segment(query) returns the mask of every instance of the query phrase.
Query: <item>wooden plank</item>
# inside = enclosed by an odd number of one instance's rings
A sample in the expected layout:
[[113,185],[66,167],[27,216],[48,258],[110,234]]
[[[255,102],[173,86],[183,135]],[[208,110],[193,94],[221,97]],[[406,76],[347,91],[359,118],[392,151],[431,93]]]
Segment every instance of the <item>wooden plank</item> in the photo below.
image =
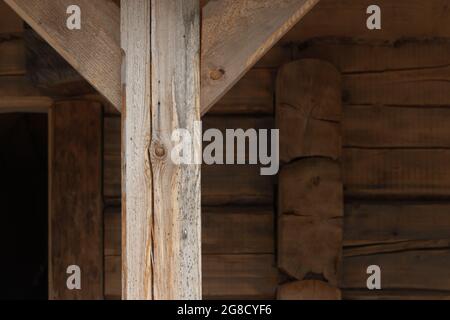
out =
[[12,97],[19,96],[23,97],[26,96],[42,96],[38,89],[34,87],[28,79],[24,76],[0,76],[0,96],[7,96]]
[[[260,167],[256,165],[202,165],[202,205],[244,204],[263,205],[268,205],[273,204],[274,190],[274,176],[260,176]],[[121,168],[120,155],[120,117],[106,117],[104,123],[104,195],[107,200],[121,198],[121,189],[120,172]],[[209,116],[204,119],[203,124],[203,129],[213,128],[217,128],[223,132],[227,129],[247,128],[264,129],[274,128],[273,119],[268,117],[227,117]]]
[[265,114],[269,115],[273,114],[274,102],[275,70],[263,68],[250,70],[240,81],[236,83],[224,97],[220,99],[214,107],[210,111],[211,114]]
[[[276,290],[278,282],[278,272],[276,268],[273,255],[237,255],[203,255],[203,299],[274,299]],[[106,273],[105,278],[105,296],[110,299],[116,299],[120,298],[120,262],[120,257],[114,256],[106,257],[105,264]]]
[[278,271],[275,265],[275,260],[273,255],[207,255],[203,257],[203,285],[204,297],[210,299],[223,299],[237,297],[251,299],[274,299],[278,281]]
[[39,96],[37,97],[2,97],[2,100],[0,100],[0,113],[18,113],[16,112],[25,113],[48,113],[50,108],[53,104],[53,100],[48,97]]
[[353,202],[346,204],[345,208],[344,237],[344,246],[373,245],[385,243],[396,243],[415,240],[429,240],[450,239],[450,205],[446,203],[434,202],[428,202],[424,203],[416,202]]
[[[322,0],[297,26],[282,39],[284,43],[297,42],[303,42],[311,38],[332,37],[352,38],[375,41],[394,41],[398,39],[417,38],[448,38],[450,34],[450,23],[446,17],[448,10],[448,0],[431,0],[427,1],[417,0],[379,0],[375,3],[365,0]],[[380,6],[382,13],[382,30],[369,30],[366,25],[366,21],[369,16],[366,12],[368,6],[374,4]]]
[[345,148],[343,154],[343,166],[345,197],[358,198],[413,199],[447,199],[450,195],[450,169],[448,165],[450,158],[450,150],[440,149],[369,149]]
[[344,133],[343,139],[345,147],[388,148],[450,148],[450,128],[448,124],[450,120],[450,109],[426,107],[421,108],[374,106],[346,106],[345,109],[343,129]]
[[[202,220],[202,248],[204,254],[274,254],[274,216],[273,209],[269,207],[203,207]],[[104,243],[106,256],[117,255],[121,255],[121,222],[120,207],[110,207],[105,212],[105,239]]]
[[319,38],[297,45],[294,51],[294,59],[318,59],[326,61],[332,64],[345,74],[352,73],[360,73],[377,72],[412,69],[434,68],[450,64],[450,43],[449,39],[411,39],[398,41],[393,44],[362,43],[358,40],[337,38],[327,38],[323,39]]
[[448,106],[450,102],[449,88],[450,66],[439,66],[439,67],[405,70],[391,70],[378,72],[349,74],[345,76],[343,85],[345,92],[343,101],[347,104],[379,104],[401,106]]
[[202,165],[202,205],[208,205],[212,206],[221,205],[270,205],[274,203],[274,187],[275,181],[273,176],[260,176],[260,167],[255,165]]
[[[102,116],[100,104],[77,101],[57,103],[52,109],[50,116],[51,147],[50,151],[51,181],[50,185],[49,248],[49,276],[50,280],[49,295],[50,299],[103,299],[103,223],[101,189],[101,126]],[[72,265],[78,265],[81,270],[81,290],[70,291],[66,285],[67,276],[66,269]]]
[[25,60],[25,48],[23,40],[20,38],[12,38],[10,39],[0,40],[0,76],[4,76],[25,75],[26,71]]
[[341,300],[341,293],[339,289],[333,287],[322,281],[314,280],[307,280],[303,281],[296,281],[281,285],[278,289],[277,294],[277,300]]
[[278,74],[277,83],[276,120],[277,126],[280,130],[280,158],[282,162],[288,163],[295,159],[305,157],[322,156],[334,159],[340,158],[341,152],[341,143],[340,122],[342,115],[341,90],[341,75],[333,66],[323,61],[311,59],[305,59],[292,62],[281,67]]
[[273,254],[275,251],[274,235],[275,231],[274,220],[275,219],[273,209],[269,207],[235,207],[203,207],[202,222],[202,246],[204,254]]
[[5,2],[60,54],[90,83],[114,105],[118,107],[121,101],[120,78],[121,53],[120,48],[120,10],[113,2],[106,0],[91,1],[87,0],[77,0],[76,3],[81,9],[83,19],[81,30],[72,31],[66,27],[67,9],[75,1],[69,0],[54,1],[50,0],[5,0]]
[[407,290],[366,290],[368,289],[359,290],[343,290],[343,298],[346,300],[413,300],[450,300],[450,291],[420,290],[409,289]]
[[122,16],[122,46],[125,52],[124,71],[123,141],[123,232],[123,299],[201,299],[201,211],[200,164],[194,164],[177,165],[170,157],[175,144],[171,138],[174,130],[183,129],[189,132],[193,141],[192,147],[202,150],[200,133],[196,132],[196,122],[200,121],[200,11],[199,2],[195,0],[178,1],[174,0],[123,0],[121,4]]
[[283,64],[292,61],[294,52],[294,46],[291,44],[286,44],[280,45],[276,44],[273,48],[268,51],[253,67],[255,69],[266,68],[270,68],[275,69],[279,67]]
[[[208,80],[202,90],[205,94],[202,98],[202,114],[206,113],[257,61],[264,56],[289,29],[294,26],[319,0],[290,0],[281,4],[267,0],[262,3],[247,1],[237,3],[227,0],[219,2],[204,2],[203,19],[202,61],[205,72],[202,78]],[[120,110],[120,80],[119,67],[121,59],[121,53],[119,44],[120,16],[119,10],[115,4],[107,0],[96,1],[78,0],[77,3],[82,9],[84,19],[95,18],[88,23],[84,22],[83,28],[75,33],[65,28],[65,10],[72,2],[66,0],[55,3],[50,0],[41,1],[7,0],[6,2],[76,69],[90,83],[114,105]],[[212,81],[209,75],[211,68],[220,68],[227,71],[223,81]],[[100,34],[102,38],[92,42],[90,34]],[[281,53],[278,59],[283,59],[284,53]],[[250,29],[247,22],[251,20]],[[273,65],[273,61],[265,65]],[[246,43],[245,46],[238,43]]]
[[288,32],[309,10],[315,6],[318,0],[290,0],[279,2],[269,0],[253,1],[242,1],[224,0],[222,1],[212,1],[207,4],[203,11],[202,40],[202,95],[201,100],[202,114],[207,112],[263,55],[274,46],[276,42]]
[[344,258],[344,264],[342,289],[361,289],[366,288],[366,283],[368,276],[366,272],[367,267],[371,265],[378,265],[381,269],[381,285],[384,290],[394,289],[435,290],[450,291],[450,252],[448,248],[443,248],[420,250],[407,249],[406,251],[397,250],[393,252],[383,253],[363,254]]

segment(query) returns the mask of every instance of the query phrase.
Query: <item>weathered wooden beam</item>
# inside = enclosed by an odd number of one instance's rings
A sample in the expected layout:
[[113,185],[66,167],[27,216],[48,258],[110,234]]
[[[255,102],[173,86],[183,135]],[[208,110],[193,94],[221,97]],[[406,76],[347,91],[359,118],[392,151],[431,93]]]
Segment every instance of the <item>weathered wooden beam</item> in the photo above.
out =
[[[5,0],[19,15],[90,83],[114,105],[120,107],[121,98],[120,83],[120,68],[121,62],[120,39],[120,11],[116,4],[107,0],[98,0],[94,1],[86,0],[61,0],[57,1],[51,0]],[[69,30],[66,25],[66,20],[68,16],[66,12],[68,7],[75,4],[81,8],[82,18],[82,26],[80,30]]]
[[[57,300],[85,299],[103,299],[103,224],[103,212],[101,194],[101,131],[102,111],[101,104],[83,101],[67,101],[57,103],[51,108],[49,120],[49,160],[51,173],[49,187],[49,298]],[[69,290],[67,283],[68,277],[67,268],[74,265],[80,268],[80,273],[81,286],[79,290]]]
[[125,53],[123,72],[124,105],[122,114],[123,124],[122,136],[123,144],[123,182],[122,186],[123,222],[123,299],[201,299],[200,165],[192,164],[176,165],[171,156],[174,145],[170,137],[175,129],[185,129],[192,135],[194,147],[201,148],[201,137],[195,131],[195,122],[200,120],[200,13],[199,2],[195,0],[121,0],[122,16],[122,47]]
[[[277,41],[295,25],[320,0],[285,0],[281,1],[267,0],[252,1],[246,0],[223,0],[219,1],[203,1],[202,44],[202,69],[201,114],[205,114],[260,58],[275,45]],[[45,0],[5,0],[10,6],[66,59],[77,71],[114,105],[119,109],[121,100],[120,85],[120,68],[121,54],[119,42],[120,30],[120,10],[113,2],[106,0],[63,0],[59,1]],[[66,28],[66,8],[72,4],[78,4],[82,11],[84,22],[81,30],[71,31]]]
[[222,0],[220,1],[210,1],[203,10],[202,39],[202,94],[201,98],[202,114],[207,112],[261,57],[275,45],[277,41],[295,25],[312,8],[317,4],[319,0],[288,0],[280,1],[268,0],[250,1]]
[[53,105],[53,101],[51,98],[43,96],[33,96],[29,97],[15,96],[3,96],[0,102],[0,113],[15,113],[19,112],[44,113],[48,113],[49,109]]

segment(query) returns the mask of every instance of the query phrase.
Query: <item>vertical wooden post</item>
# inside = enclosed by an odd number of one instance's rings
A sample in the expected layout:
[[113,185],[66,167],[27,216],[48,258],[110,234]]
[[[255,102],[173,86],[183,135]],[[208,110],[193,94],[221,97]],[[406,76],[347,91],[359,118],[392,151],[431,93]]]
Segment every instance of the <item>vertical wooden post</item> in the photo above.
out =
[[283,165],[279,178],[279,238],[278,263],[280,270],[299,281],[281,285],[278,292],[279,299],[340,299],[341,295],[338,286],[341,259],[342,245],[343,190],[340,165],[341,145],[340,123],[341,119],[341,86],[340,73],[330,64],[317,60],[300,60],[284,66],[280,70],[277,85],[277,106],[276,111],[277,125],[280,130],[280,158]]
[[[95,299],[103,299],[103,221],[101,191],[101,147],[102,109],[100,104],[83,101],[66,101],[55,104],[50,110],[49,123],[49,165],[51,173],[49,187],[49,297],[52,300]],[[67,278],[72,275],[67,273],[68,266],[77,265],[80,269],[81,290],[70,290],[67,286]]]
[[198,0],[121,0],[122,17],[121,34],[124,53],[123,71],[123,94],[124,98],[122,115],[123,171],[123,229],[123,299],[201,299],[200,164],[176,165],[170,157],[174,146],[171,136],[175,129],[184,129],[191,134],[195,147],[201,146],[201,137],[195,129],[196,121],[200,121],[200,83],[199,79],[200,25],[200,9]]

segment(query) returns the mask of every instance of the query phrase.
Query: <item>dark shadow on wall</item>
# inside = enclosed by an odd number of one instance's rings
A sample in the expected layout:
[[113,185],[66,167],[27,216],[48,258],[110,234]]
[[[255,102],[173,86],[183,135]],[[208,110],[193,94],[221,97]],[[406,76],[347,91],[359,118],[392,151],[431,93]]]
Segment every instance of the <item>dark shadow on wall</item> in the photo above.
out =
[[48,159],[48,126],[46,114],[0,114],[0,212],[1,216],[0,249],[1,254],[0,265],[1,284],[0,299],[17,300],[27,299],[38,300],[47,299],[48,293]]

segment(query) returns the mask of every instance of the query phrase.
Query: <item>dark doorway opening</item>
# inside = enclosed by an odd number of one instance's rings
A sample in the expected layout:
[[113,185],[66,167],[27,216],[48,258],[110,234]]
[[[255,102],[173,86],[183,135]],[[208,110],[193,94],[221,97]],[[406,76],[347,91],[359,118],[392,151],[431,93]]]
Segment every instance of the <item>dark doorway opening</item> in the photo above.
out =
[[20,300],[25,299],[39,300],[48,298],[48,132],[48,119],[47,114],[13,114],[0,114],[0,196],[1,214],[0,251],[2,255],[0,266],[1,284],[0,299]]

